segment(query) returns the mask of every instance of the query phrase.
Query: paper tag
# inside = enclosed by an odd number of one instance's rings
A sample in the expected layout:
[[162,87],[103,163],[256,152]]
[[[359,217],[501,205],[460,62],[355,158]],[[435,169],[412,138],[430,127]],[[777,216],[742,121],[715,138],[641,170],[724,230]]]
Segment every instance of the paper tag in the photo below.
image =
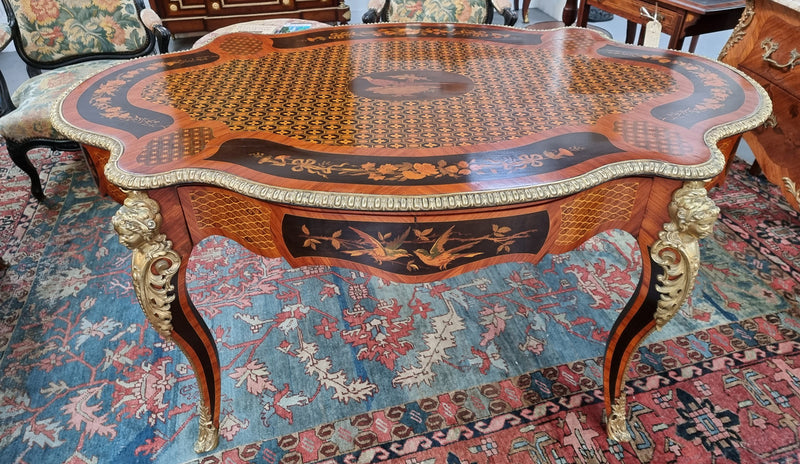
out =
[[657,48],[659,45],[662,27],[660,22],[654,20],[648,22],[645,26],[645,34],[643,44],[646,47],[653,47]]
[[644,36],[643,45],[646,47],[652,47],[657,48],[659,44],[662,27],[661,23],[658,20],[658,6],[656,2],[655,14],[651,14],[643,7],[641,7],[641,15],[651,20],[644,25]]

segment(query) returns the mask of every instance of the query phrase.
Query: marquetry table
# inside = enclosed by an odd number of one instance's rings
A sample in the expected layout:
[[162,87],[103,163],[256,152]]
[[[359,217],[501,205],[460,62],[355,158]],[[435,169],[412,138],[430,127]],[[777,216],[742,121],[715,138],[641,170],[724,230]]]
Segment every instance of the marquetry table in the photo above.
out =
[[112,221],[121,241],[133,251],[132,276],[136,293],[146,316],[158,333],[175,341],[194,366],[201,394],[198,453],[217,446],[220,409],[220,368],[214,337],[191,301],[184,278],[192,246],[210,235],[223,235],[264,256],[285,258],[292,266],[323,264],[359,269],[401,282],[431,281],[505,261],[538,261],[544,254],[568,252],[598,232],[616,228],[634,235],[645,258],[638,288],[611,330],[606,349],[603,376],[608,436],[618,440],[628,439],[624,371],[637,345],[652,330],[665,324],[686,300],[699,267],[698,239],[711,232],[719,211],[707,195],[705,181],[723,173],[727,159],[719,147],[735,135],[761,124],[771,112],[766,94],[751,79],[724,64],[680,52],[644,48],[611,42],[594,32],[577,28],[536,31],[484,25],[391,24],[342,26],[274,36],[241,33],[225,35],[198,49],[139,59],[109,69],[74,88],[59,103],[53,118],[58,129],[84,145],[101,189],[124,203]]

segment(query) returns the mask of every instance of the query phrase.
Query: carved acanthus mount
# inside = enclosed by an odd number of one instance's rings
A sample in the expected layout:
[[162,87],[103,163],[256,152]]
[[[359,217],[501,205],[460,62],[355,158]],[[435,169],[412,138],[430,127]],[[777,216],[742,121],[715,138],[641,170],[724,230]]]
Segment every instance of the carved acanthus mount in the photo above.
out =
[[789,198],[793,199],[800,206],[800,190],[795,182],[789,177],[783,177],[782,180],[787,193]]
[[699,254],[699,240],[711,233],[720,210],[709,197],[702,181],[689,181],[674,193],[672,201],[669,206],[670,223],[666,223],[651,251],[651,257],[655,262],[663,267],[664,273],[658,277],[659,284],[656,289],[661,293],[655,316],[656,325],[659,329],[673,317],[691,293],[698,273],[700,261]]
[[633,441],[627,427],[626,413],[627,409],[626,404],[626,397],[624,391],[616,399],[612,406],[612,410],[610,415],[607,419],[607,425],[606,427],[609,438],[618,442],[628,442]]
[[219,438],[219,433],[218,428],[214,426],[212,417],[207,406],[201,406],[198,408],[199,412],[199,431],[198,438],[194,446],[195,453],[204,453],[213,450],[218,446]]
[[180,267],[181,260],[178,254],[171,249],[172,244],[160,231],[162,220],[159,205],[142,192],[132,191],[112,219],[112,223],[119,236],[120,242],[133,251],[132,262],[132,278],[135,291],[140,304],[151,325],[166,339],[170,339],[172,330],[170,306],[175,297],[171,280]]
[[755,14],[754,0],[746,0],[746,6],[739,20],[727,42],[723,47],[717,58],[718,60],[722,60],[733,46],[744,38],[747,28],[750,24]]

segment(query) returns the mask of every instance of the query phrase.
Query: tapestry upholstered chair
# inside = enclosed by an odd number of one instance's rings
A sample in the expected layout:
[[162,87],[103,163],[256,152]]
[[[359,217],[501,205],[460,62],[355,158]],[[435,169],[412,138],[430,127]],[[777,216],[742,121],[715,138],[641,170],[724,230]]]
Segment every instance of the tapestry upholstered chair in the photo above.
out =
[[50,110],[63,93],[87,78],[120,61],[151,54],[157,47],[160,52],[166,52],[171,36],[155,12],[144,4],[144,0],[107,0],[90,2],[85,0],[2,0],[8,22],[0,25],[0,50],[4,49],[12,40],[18,54],[26,66],[29,79],[24,82],[10,95],[4,77],[0,74],[0,134],[5,140],[9,155],[13,162],[30,176],[32,195],[42,201],[44,197],[38,173],[28,157],[28,150],[39,147],[46,147],[56,150],[78,149],[78,145],[54,130],[50,121]]
[[367,12],[362,17],[363,23],[390,22],[431,22],[454,23],[477,23],[492,24],[495,9],[503,16],[504,25],[513,26],[517,20],[517,13],[512,9],[511,0],[369,0]]

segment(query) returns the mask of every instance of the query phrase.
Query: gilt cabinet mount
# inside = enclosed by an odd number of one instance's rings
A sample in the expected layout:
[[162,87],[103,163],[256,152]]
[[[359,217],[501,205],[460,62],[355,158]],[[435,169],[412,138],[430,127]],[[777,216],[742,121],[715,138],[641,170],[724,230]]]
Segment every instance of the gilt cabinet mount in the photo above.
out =
[[245,21],[276,18],[299,18],[335,24],[346,24],[350,19],[350,8],[343,0],[178,0],[150,0],[152,6],[164,20],[165,25],[174,34],[211,31],[229,25]]

